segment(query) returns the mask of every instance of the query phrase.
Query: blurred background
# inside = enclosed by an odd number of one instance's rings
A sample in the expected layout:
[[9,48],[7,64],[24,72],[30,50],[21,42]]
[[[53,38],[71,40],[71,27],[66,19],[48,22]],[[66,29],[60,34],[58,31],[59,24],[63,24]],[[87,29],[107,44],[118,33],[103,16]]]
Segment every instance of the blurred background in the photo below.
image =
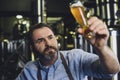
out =
[[[29,43],[27,39],[28,32],[31,26],[38,23],[43,22],[48,24],[52,26],[54,30],[56,36],[58,40],[59,44],[61,50],[65,49],[68,50],[74,48],[80,48],[90,52],[94,52],[94,51],[91,45],[80,35],[76,33],[76,22],[72,15],[70,11],[69,4],[71,2],[75,0],[0,0],[0,80],[14,80],[19,73],[27,62],[35,59],[35,55],[31,52],[29,47]],[[120,46],[120,4],[120,0],[82,0],[84,6],[85,6],[87,14],[92,16],[96,16],[103,20],[107,25],[110,33],[110,36],[108,44],[114,51],[120,60],[120,50],[118,49]],[[108,80],[120,80],[120,77],[119,72],[114,78]],[[105,79],[97,79],[92,77],[88,77],[89,80],[107,80]]]

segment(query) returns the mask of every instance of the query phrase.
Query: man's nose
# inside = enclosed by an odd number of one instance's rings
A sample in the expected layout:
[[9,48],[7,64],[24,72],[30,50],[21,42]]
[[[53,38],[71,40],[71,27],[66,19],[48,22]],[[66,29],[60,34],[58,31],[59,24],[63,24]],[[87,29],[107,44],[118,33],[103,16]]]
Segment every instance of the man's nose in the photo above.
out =
[[51,43],[51,41],[47,39],[45,39],[45,44],[49,46]]

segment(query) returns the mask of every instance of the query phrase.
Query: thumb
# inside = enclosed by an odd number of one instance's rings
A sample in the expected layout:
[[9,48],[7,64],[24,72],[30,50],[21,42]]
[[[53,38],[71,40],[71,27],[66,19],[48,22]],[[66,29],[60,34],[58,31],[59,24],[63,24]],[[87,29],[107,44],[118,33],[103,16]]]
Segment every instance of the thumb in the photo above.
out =
[[82,28],[78,28],[77,32],[80,34],[83,34],[83,32]]

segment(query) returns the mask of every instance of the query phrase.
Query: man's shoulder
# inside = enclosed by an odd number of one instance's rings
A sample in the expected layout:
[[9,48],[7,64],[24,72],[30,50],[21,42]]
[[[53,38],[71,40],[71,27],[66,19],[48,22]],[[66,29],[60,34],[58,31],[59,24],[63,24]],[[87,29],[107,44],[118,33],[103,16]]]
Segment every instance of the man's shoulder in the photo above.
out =
[[25,68],[36,69],[37,67],[37,61],[36,60],[34,61],[30,61],[26,63]]
[[61,53],[66,57],[74,57],[72,56],[77,57],[79,56],[80,58],[83,54],[84,56],[84,51],[81,49],[70,49],[72,50],[68,50],[60,51],[60,53]]
[[60,52],[63,54],[72,54],[81,53],[85,52],[81,49],[73,49],[69,50],[61,50]]

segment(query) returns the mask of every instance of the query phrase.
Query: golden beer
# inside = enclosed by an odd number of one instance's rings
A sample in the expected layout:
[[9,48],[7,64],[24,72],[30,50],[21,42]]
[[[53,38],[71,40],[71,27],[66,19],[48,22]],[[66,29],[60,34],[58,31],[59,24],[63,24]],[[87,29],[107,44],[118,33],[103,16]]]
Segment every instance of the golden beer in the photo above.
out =
[[93,34],[90,30],[87,22],[87,18],[86,14],[84,10],[84,8],[80,2],[79,3],[75,3],[70,6],[70,9],[72,14],[77,22],[79,23],[83,30],[83,35],[88,38],[92,38],[93,36]]

